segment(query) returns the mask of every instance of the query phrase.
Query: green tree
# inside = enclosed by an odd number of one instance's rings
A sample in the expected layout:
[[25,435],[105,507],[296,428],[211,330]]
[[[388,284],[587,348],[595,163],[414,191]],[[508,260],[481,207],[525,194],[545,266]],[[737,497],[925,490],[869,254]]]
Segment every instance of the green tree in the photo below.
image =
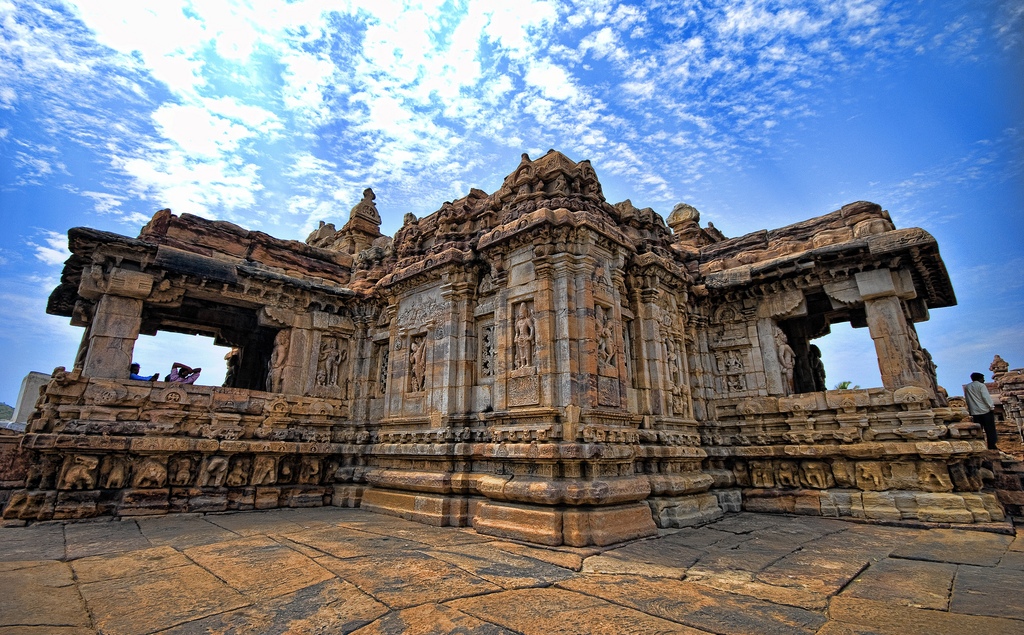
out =
[[836,384],[834,387],[835,390],[859,389],[861,387],[858,385],[852,385],[851,381],[845,380],[847,381],[842,381]]
[[10,420],[13,416],[14,412],[14,408],[6,403],[0,401],[0,421],[6,421]]

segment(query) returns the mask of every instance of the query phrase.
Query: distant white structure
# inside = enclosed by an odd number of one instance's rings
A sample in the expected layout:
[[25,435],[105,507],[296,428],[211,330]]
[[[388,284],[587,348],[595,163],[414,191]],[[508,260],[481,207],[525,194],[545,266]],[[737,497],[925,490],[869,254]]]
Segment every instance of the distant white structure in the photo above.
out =
[[0,421],[0,427],[22,432],[25,430],[26,424],[33,411],[39,396],[40,389],[47,384],[50,378],[49,374],[38,372],[29,372],[24,378],[20,388],[12,418],[7,422]]

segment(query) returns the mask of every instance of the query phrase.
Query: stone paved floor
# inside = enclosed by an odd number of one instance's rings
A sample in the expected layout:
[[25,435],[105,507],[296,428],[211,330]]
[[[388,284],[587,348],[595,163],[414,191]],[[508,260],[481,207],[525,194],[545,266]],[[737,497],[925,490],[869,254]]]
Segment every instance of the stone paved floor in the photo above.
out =
[[883,527],[817,518],[736,513],[701,528],[665,531],[658,537],[605,549],[544,549],[480,536],[469,530],[431,527],[353,509],[319,508],[52,524],[0,529],[0,634],[151,633],[389,633],[538,634],[574,633],[865,634],[1024,634],[1024,538],[974,531]]

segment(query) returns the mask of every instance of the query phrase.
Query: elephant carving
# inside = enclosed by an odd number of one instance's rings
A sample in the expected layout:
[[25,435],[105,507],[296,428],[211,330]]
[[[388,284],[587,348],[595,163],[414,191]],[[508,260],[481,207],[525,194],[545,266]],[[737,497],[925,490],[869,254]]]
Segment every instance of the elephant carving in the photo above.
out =
[[144,459],[135,472],[135,476],[133,485],[137,488],[159,488],[165,486],[167,479],[167,471],[165,465],[157,459],[152,457]]
[[70,459],[63,476],[60,489],[68,490],[85,489],[91,489],[95,487],[96,483],[96,469],[99,464],[99,458],[94,456],[80,455],[76,455]]
[[200,473],[197,483],[199,487],[223,487],[228,468],[228,459],[225,457],[213,456],[207,458]]

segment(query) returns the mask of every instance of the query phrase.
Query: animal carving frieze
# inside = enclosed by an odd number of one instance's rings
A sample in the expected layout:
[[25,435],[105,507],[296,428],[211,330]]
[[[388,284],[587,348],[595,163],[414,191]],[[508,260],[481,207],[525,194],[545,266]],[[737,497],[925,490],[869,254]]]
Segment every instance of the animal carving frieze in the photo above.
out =
[[332,435],[330,430],[309,429],[299,429],[297,430],[299,441],[310,443],[330,443],[332,439]]
[[750,461],[749,466],[751,486],[759,488],[771,488],[775,486],[774,468],[771,461]]
[[245,457],[235,457],[231,462],[231,466],[225,479],[225,484],[229,487],[237,487],[246,485],[248,480],[249,466],[249,459]]
[[66,490],[86,490],[95,488],[97,480],[97,471],[100,461],[99,457],[88,455],[70,455],[65,461],[59,489]]
[[299,482],[302,484],[314,485],[319,483],[321,471],[321,460],[316,457],[304,457],[300,465],[299,478]]
[[858,428],[841,428],[843,429],[831,431],[832,438],[845,443],[854,443],[862,441],[862,431]]
[[824,432],[809,430],[792,430],[782,434],[784,439],[792,443],[801,444],[811,444],[820,441],[826,437],[826,433]]
[[797,462],[792,461],[778,461],[775,473],[775,480],[778,487],[796,488],[800,486],[799,471]]
[[134,471],[133,487],[140,488],[161,488],[167,483],[167,471],[163,460],[155,457],[146,457],[135,467]]
[[226,457],[218,456],[209,456],[204,462],[197,481],[198,487],[223,487],[226,478],[229,466],[229,462]]
[[973,461],[958,461],[948,465],[948,475],[956,491],[975,492],[980,490],[984,485],[983,480],[979,472],[979,465]]
[[102,487],[109,489],[119,489],[125,487],[128,483],[129,469],[128,462],[124,457],[111,455],[106,457],[101,471],[102,476]]
[[267,456],[257,456],[254,461],[251,481],[251,485],[260,486],[274,485],[277,481],[277,458],[272,456]]
[[172,486],[188,486],[192,479],[192,472],[193,460],[186,456],[179,456],[171,459],[169,463],[168,480]]
[[827,489],[835,486],[835,482],[829,465],[822,461],[803,461],[800,467],[800,481],[803,486],[815,489]]
[[861,461],[856,463],[856,483],[858,488],[868,491],[879,491],[888,489],[888,485],[883,470],[883,466],[881,462],[873,461]]

